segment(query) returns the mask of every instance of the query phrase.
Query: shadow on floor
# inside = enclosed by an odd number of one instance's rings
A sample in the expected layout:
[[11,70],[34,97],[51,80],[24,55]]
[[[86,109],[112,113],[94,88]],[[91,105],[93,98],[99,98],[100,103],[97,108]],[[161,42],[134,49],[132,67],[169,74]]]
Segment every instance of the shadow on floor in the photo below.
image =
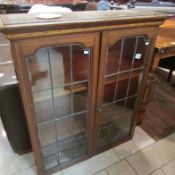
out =
[[146,110],[145,117],[141,126],[148,134],[156,140],[159,140],[167,136],[172,133],[175,129],[175,87],[173,87],[172,83],[175,83],[175,75],[172,76],[172,79],[171,83],[170,83],[166,81],[166,77],[168,76],[168,72],[165,70],[161,69],[157,69],[154,75],[155,78],[157,83],[157,86],[154,91],[154,97],[152,102],[148,105],[147,106]]

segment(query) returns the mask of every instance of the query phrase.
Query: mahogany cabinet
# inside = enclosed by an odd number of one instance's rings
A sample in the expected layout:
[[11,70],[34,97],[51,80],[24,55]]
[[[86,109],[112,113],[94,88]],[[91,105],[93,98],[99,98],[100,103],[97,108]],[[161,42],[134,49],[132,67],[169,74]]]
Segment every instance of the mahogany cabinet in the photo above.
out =
[[166,19],[166,16],[152,12],[143,14],[138,11],[129,10],[125,12],[110,11],[98,12],[76,12],[69,14],[62,14],[62,19],[46,20],[40,20],[31,15],[1,15],[0,29],[6,36],[10,40],[18,79],[25,109],[32,144],[39,175],[46,174],[68,166],[82,160],[92,156],[102,151],[132,138],[138,115],[147,79],[153,48],[159,25]]

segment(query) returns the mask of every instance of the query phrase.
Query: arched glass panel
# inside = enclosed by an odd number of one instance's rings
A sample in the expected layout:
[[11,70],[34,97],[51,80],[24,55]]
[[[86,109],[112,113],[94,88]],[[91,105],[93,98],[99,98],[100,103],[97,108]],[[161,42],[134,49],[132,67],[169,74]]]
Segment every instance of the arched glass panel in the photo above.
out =
[[139,35],[141,36],[137,36],[122,38],[113,45],[110,45],[107,49],[106,63],[104,79],[105,79],[103,97],[102,108],[100,114],[100,125],[98,133],[99,138],[98,141],[98,146],[101,147],[120,140],[124,138],[129,136],[130,132],[131,124],[133,117],[133,113],[140,85],[140,81],[143,73],[144,65],[145,54],[148,43],[147,38],[143,35]]
[[32,89],[33,101],[35,110],[40,142],[43,157],[46,170],[71,162],[71,161],[87,155],[88,126],[89,94],[90,69],[91,53],[91,49],[78,44],[70,44],[66,45],[40,48],[33,56],[27,57],[27,62],[30,81]]

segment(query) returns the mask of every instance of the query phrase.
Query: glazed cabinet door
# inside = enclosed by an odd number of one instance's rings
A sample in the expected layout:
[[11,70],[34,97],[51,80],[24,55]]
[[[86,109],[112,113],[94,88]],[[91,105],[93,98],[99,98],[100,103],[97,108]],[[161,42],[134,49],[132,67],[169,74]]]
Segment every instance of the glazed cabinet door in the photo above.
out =
[[139,29],[133,29],[110,31],[103,32],[100,65],[98,88],[97,113],[96,128],[96,141],[97,139],[96,149],[97,151],[103,149],[103,148],[112,146],[127,140],[127,139],[131,138],[135,123],[136,114],[139,107],[139,100],[141,93],[144,81],[147,74],[147,67],[149,63],[149,56],[151,53],[151,47],[154,34],[154,29],[150,28],[146,29],[141,28]]
[[68,165],[76,161],[87,157],[91,154],[92,138],[92,125],[94,117],[94,108],[95,104],[98,64],[99,37],[97,33],[92,33],[88,34],[71,35],[50,37],[45,38],[29,39],[25,41],[21,41],[14,43],[15,50],[14,51],[17,56],[16,64],[18,69],[18,74],[21,84],[21,90],[23,95],[23,99],[26,107],[26,112],[30,131],[34,150],[40,169],[40,174],[44,171],[48,172],[56,168]]

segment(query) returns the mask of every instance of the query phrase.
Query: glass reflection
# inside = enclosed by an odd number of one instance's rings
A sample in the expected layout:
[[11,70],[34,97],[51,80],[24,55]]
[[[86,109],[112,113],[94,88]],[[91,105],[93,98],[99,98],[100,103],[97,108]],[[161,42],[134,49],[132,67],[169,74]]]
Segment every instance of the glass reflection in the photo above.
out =
[[40,142],[46,170],[64,164],[81,157],[87,155],[87,142],[88,138],[87,131],[88,111],[89,107],[88,105],[89,91],[89,75],[91,54],[91,50],[78,44],[69,45],[40,48],[34,55],[27,58],[27,62],[30,82],[32,88],[32,92],[35,109],[38,128]]
[[100,113],[100,124],[99,133],[98,146],[101,147],[120,140],[129,136],[130,132],[131,123],[133,118],[133,113],[135,105],[136,99],[138,95],[139,88],[143,70],[144,59],[147,46],[145,43],[146,41],[146,37],[141,35],[139,36],[135,36],[121,39],[113,45],[108,46],[107,59],[107,63],[105,69],[106,70],[105,75],[104,89],[102,106],[102,110]]

